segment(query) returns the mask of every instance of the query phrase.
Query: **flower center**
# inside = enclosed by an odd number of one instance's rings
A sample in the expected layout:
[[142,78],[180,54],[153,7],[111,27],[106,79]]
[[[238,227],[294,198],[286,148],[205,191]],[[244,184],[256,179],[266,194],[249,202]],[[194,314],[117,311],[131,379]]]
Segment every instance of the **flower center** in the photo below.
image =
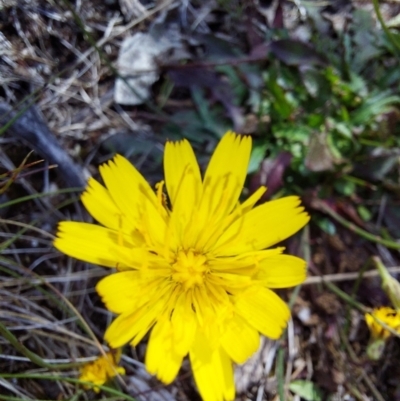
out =
[[172,279],[177,282],[180,283],[187,289],[197,285],[203,285],[205,277],[209,270],[207,263],[207,258],[203,255],[194,253],[192,249],[187,251],[179,251],[176,257],[176,259],[172,266]]

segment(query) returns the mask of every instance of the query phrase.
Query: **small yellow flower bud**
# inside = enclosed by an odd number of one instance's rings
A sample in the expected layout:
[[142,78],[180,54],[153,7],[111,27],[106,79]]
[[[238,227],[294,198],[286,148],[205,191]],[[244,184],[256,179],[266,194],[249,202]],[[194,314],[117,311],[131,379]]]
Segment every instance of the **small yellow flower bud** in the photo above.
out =
[[[392,334],[387,328],[391,329],[400,334],[400,313],[389,307],[380,307],[375,309],[370,313],[365,314],[365,320],[371,333],[371,338],[367,348],[367,354],[370,359],[375,360],[380,359],[384,350],[386,341]],[[386,328],[382,325],[388,326]]]
[[[113,378],[118,375],[124,375],[125,371],[123,367],[117,366],[121,356],[121,349],[117,349],[119,350],[114,350],[98,357],[97,359],[84,365],[81,369],[80,375],[79,379],[84,382],[89,382],[100,386],[104,384]],[[98,386],[93,386],[92,388],[97,394],[100,390]],[[90,388],[89,386],[85,386],[85,388]]]
[[389,273],[387,269],[383,264],[379,257],[374,257],[373,259],[375,263],[381,277],[382,281],[382,288],[386,293],[395,309],[398,310],[400,309],[400,283]]

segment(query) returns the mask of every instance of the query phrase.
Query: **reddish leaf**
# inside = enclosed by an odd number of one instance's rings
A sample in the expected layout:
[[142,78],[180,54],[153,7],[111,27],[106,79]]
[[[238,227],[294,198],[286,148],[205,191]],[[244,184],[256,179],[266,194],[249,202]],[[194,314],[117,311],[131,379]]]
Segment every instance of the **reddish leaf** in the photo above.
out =
[[292,158],[292,155],[288,152],[282,152],[274,159],[266,159],[261,163],[261,167],[259,172],[253,176],[251,183],[251,189],[256,189],[262,185],[267,186],[268,190],[262,199],[264,201],[268,199],[283,186],[283,177],[287,167],[289,166]]

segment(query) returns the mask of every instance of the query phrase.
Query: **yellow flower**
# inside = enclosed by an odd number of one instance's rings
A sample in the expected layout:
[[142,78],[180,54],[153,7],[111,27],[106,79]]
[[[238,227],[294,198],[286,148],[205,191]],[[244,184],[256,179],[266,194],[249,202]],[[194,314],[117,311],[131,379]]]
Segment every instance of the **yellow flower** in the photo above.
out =
[[393,334],[391,332],[383,327],[379,321],[383,322],[385,324],[400,334],[400,313],[390,307],[381,307],[373,309],[372,314],[365,314],[365,319],[371,333],[372,339],[380,339],[385,340]]
[[233,400],[235,395],[232,362],[243,363],[257,350],[261,334],[276,340],[280,337],[290,316],[288,306],[270,289],[294,286],[304,281],[306,274],[306,264],[301,258],[282,254],[283,248],[266,249],[294,234],[308,222],[309,217],[303,210],[298,197],[290,196],[254,207],[265,191],[265,187],[260,188],[242,204],[238,202],[245,181],[251,150],[251,138],[229,132],[223,137],[212,156],[203,179],[192,148],[187,141],[167,142],[164,157],[164,168],[169,207],[163,194],[163,183],[159,184],[155,193],[139,172],[124,158],[118,155],[107,164],[101,166],[100,171],[105,187],[91,178],[82,197],[83,203],[92,216],[103,226],[74,222],[61,222],[54,246],[66,254],[91,263],[116,268],[117,272],[101,280],[97,286],[97,290],[108,309],[118,315],[104,334],[111,347],[120,347],[128,342],[135,347],[151,329],[145,361],[148,371],[167,384],[174,380],[185,356],[189,356],[194,377],[202,398],[206,401]]
[[[96,385],[102,385],[104,384],[114,377],[118,375],[124,375],[126,370],[122,367],[119,367],[118,364],[121,354],[121,350],[116,351],[107,352],[105,355],[98,357],[95,361],[85,364],[81,369],[79,380],[86,382],[90,382]],[[95,386],[94,385],[93,389],[97,394],[100,390],[99,387]]]

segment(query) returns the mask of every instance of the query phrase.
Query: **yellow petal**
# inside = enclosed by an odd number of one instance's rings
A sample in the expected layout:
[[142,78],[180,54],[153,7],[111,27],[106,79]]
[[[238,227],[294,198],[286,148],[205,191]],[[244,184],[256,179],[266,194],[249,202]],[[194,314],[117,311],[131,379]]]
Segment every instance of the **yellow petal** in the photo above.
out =
[[[139,271],[139,274],[144,276],[139,286],[136,286],[137,292],[135,295],[137,299],[137,303],[133,305],[133,311],[123,313],[114,320],[106,331],[105,338],[112,348],[117,348],[129,342],[134,346],[143,338],[157,320],[161,318],[165,315],[170,316],[171,310],[170,303],[174,303],[176,297],[173,292],[173,284],[168,280],[161,278],[147,279],[145,274]],[[102,294],[116,309],[119,308],[117,299],[118,292],[118,288],[114,289],[115,294],[111,295],[107,292]],[[125,272],[121,272],[124,277]],[[135,287],[131,290],[135,291]]]
[[104,337],[111,347],[115,348],[120,347],[131,341],[134,345],[138,343],[150,329],[157,319],[158,315],[163,307],[159,304],[161,303],[151,304],[152,305],[146,304],[132,313],[129,314],[125,313],[118,316],[111,324],[106,331]]
[[295,233],[303,227],[310,220],[308,215],[300,205],[300,199],[294,195],[268,202],[256,207],[234,222],[221,236],[211,251],[220,256],[227,256],[264,249],[282,241]]
[[140,273],[137,271],[126,271],[112,274],[102,279],[96,286],[97,291],[108,310],[117,314],[133,312],[138,304],[138,295],[140,296],[139,290],[143,287],[143,282],[140,278]]
[[272,339],[278,339],[287,325],[290,315],[289,309],[285,302],[280,299],[278,295],[266,288],[254,286],[239,294],[234,296],[234,301],[235,311],[252,326],[264,335]]
[[221,344],[226,352],[233,361],[240,364],[245,362],[248,358],[256,352],[260,343],[260,334],[242,318],[234,313],[233,317],[225,322],[224,327],[225,331],[221,338]]
[[203,186],[203,195],[199,209],[200,220],[207,223],[211,219],[216,217],[220,220],[231,212],[237,203],[243,187],[247,173],[251,150],[251,138],[248,136],[237,135],[232,132],[227,132],[223,137],[217,146],[211,158],[204,177]]
[[100,223],[106,227],[123,233],[129,235],[132,242],[137,246],[141,246],[145,243],[143,237],[135,227],[131,225],[129,219],[124,218],[124,213],[118,207],[110,195],[108,190],[93,178],[88,179],[88,185],[85,191],[81,196],[81,199],[85,207],[93,217]]
[[248,198],[240,205],[240,208],[242,213],[246,213],[253,208],[256,203],[257,203],[267,190],[267,188],[263,186],[261,186]]
[[390,331],[384,328],[380,322],[382,322],[400,334],[400,313],[390,307],[380,307],[373,309],[372,314],[366,313],[365,318],[366,322],[369,328],[373,339],[382,339],[384,340],[388,338],[392,335]]
[[389,337],[390,337],[390,333],[387,329],[386,331],[383,326],[379,324],[377,320],[370,313],[366,313],[365,316],[365,320],[368,327],[371,333],[372,338],[376,339],[380,338],[385,339]]
[[164,299],[172,300],[171,293],[171,285],[169,281],[146,274],[149,272],[135,271],[130,270],[116,273],[104,278],[97,284],[96,289],[98,293],[109,310],[117,314],[132,312],[146,304],[162,303]]
[[[106,354],[98,357],[95,361],[87,363],[81,367],[79,380],[92,383],[96,385],[102,385],[111,379],[118,375],[125,375],[125,369],[117,365],[118,362],[112,352],[107,352]],[[97,393],[100,391],[99,387],[95,386],[91,388]]]
[[70,256],[86,262],[107,267],[118,268],[130,267],[124,260],[119,256],[125,254],[134,245],[129,243],[129,238],[122,238],[119,233],[103,227],[92,224],[85,223],[64,221],[59,224],[58,228],[57,237],[54,241],[53,245],[60,251]]
[[280,255],[284,251],[285,247],[278,247],[276,248],[251,252],[229,257],[224,257],[212,259],[208,263],[210,267],[213,271],[224,272],[230,272],[234,274],[247,274],[253,276],[255,272],[258,268],[259,263],[265,259],[274,257]]
[[128,219],[127,224],[131,227],[136,227],[143,235],[149,244],[160,246],[163,242],[165,238],[166,224],[165,225],[166,212],[161,203],[157,200],[157,196],[143,177],[129,161],[120,155],[116,155],[115,158],[108,163],[100,166],[100,172],[111,197],[120,210],[124,213],[121,219]]
[[191,300],[185,292],[177,299],[171,319],[171,325],[173,332],[174,351],[181,356],[186,356],[188,353],[193,343],[198,326],[196,316],[193,310]]
[[90,178],[86,189],[81,196],[81,199],[85,207],[88,211],[98,222],[107,227],[116,230],[121,229],[121,212],[109,194],[106,188],[94,179]]
[[171,237],[167,239],[171,248],[175,251],[179,248],[191,248],[193,241],[193,234],[197,233],[197,229],[192,223],[192,217],[193,213],[198,207],[198,203],[201,195],[202,185],[200,171],[190,144],[186,140],[176,143],[167,142],[166,146],[164,164],[167,188],[171,198],[172,207],[172,211],[170,219]]
[[289,255],[274,255],[276,256],[268,257],[260,262],[259,263],[259,272],[255,275],[255,280],[260,280],[262,284],[269,288],[285,288],[295,286],[303,282],[306,277],[307,268],[306,263],[303,259]]
[[235,397],[235,391],[232,364],[229,357],[223,349],[219,347],[214,349],[210,348],[208,341],[202,332],[198,331],[193,347],[190,352],[190,361],[195,381],[202,398],[205,401],[232,401]]
[[164,161],[164,170],[167,190],[173,209],[175,205],[177,197],[184,187],[190,187],[190,192],[186,194],[191,200],[190,205],[192,205],[196,203],[201,193],[201,186],[202,184],[200,170],[194,153],[190,144],[186,139],[178,142],[167,142],[165,146]]
[[178,373],[184,356],[177,354],[174,350],[173,338],[174,334],[171,322],[167,319],[163,319],[158,321],[152,329],[147,348],[145,362],[148,372],[154,375],[165,384],[170,384],[175,378]]

